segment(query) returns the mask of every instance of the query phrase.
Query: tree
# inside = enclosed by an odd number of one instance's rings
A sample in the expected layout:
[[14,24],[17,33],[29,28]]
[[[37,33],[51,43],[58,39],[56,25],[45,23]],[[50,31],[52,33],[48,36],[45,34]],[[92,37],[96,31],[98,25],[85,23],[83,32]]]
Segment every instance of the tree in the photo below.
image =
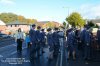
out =
[[5,23],[10,22],[12,22],[17,20],[17,15],[12,13],[1,13],[0,16],[0,20],[4,21]]
[[88,26],[93,27],[96,25],[91,21],[88,21]]
[[21,22],[25,22],[26,21],[25,17],[20,15],[21,16],[17,16],[18,21]]
[[37,20],[33,19],[26,19],[26,23],[29,24],[33,24],[37,22]]
[[66,22],[63,22],[63,26],[66,27]]
[[48,21],[46,24],[47,28],[49,27],[50,28],[54,28],[55,26],[53,22]]
[[71,27],[80,27],[84,26],[85,22],[84,20],[79,13],[75,12],[74,11],[71,15],[66,18],[66,21],[71,25],[73,26]]
[[30,24],[36,23],[38,21],[35,19],[26,19],[24,16],[18,15],[11,13],[1,13],[0,16],[0,20],[1,20],[6,23],[17,21],[25,23]]

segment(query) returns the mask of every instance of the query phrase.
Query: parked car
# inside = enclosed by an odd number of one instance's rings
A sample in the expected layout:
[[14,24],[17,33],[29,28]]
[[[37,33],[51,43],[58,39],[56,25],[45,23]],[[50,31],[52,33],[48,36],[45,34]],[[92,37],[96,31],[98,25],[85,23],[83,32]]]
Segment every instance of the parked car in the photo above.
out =
[[0,33],[0,37],[3,38],[10,38],[10,36],[6,34]]

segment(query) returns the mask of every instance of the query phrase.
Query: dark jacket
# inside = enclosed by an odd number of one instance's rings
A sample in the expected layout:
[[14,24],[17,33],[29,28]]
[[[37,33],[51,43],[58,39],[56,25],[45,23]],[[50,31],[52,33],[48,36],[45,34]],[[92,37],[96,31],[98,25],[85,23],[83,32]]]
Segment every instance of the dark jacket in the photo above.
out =
[[36,33],[36,41],[39,42],[41,41],[41,34],[39,30],[37,30]]
[[59,45],[59,40],[60,36],[59,36],[58,32],[54,32],[53,35],[53,42],[55,45]]
[[53,46],[53,34],[52,33],[48,33],[47,36],[47,42],[49,46]]
[[31,41],[32,43],[36,42],[36,31],[32,29],[29,31],[30,42]]

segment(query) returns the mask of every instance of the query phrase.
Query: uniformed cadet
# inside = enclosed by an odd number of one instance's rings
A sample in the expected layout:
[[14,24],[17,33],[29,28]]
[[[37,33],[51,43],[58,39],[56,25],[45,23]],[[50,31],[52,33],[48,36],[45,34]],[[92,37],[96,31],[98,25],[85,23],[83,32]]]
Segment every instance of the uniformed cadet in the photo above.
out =
[[54,49],[54,56],[59,55],[57,54],[61,51],[59,51],[60,46],[59,39],[58,28],[54,28],[53,37]]
[[60,36],[59,39],[60,49],[60,51],[62,46],[63,48],[64,40],[64,32],[62,28],[58,33],[58,35]]
[[36,32],[36,43],[37,41],[36,45],[36,49],[37,57],[41,56],[40,55],[41,42],[41,34],[40,30],[41,32],[41,28],[42,27],[38,26]]
[[45,34],[44,29],[42,29],[41,32],[41,49],[43,54],[44,52],[43,48],[45,47],[46,37],[45,39],[46,35],[46,32]]
[[81,42],[80,41],[80,31],[81,30],[77,29],[75,31],[75,41],[77,49],[80,50],[82,46]]
[[80,35],[81,46],[83,46],[81,48],[82,52],[82,56],[84,56],[85,50],[84,46],[85,48],[85,39],[86,27],[84,26],[85,27],[81,30]]
[[98,46],[98,50],[100,47],[100,27],[97,32],[97,38]]
[[71,52],[72,52],[73,60],[77,59],[76,58],[75,55],[76,49],[74,44],[75,42],[75,34],[72,28],[68,33],[67,40],[67,46],[68,54],[68,58],[67,59],[69,60]]
[[88,28],[90,27],[88,27],[85,33],[85,48],[84,46],[85,50],[85,54],[84,59],[86,60],[90,60],[90,56],[91,48],[92,37],[91,30]]
[[33,23],[32,27],[29,32],[30,42],[31,46],[30,57],[32,60],[35,56],[36,58],[36,30],[35,32],[36,25],[34,24]]
[[53,59],[54,46],[53,41],[53,36],[52,29],[50,28],[47,29],[48,32],[47,37],[47,41],[49,48],[49,58],[48,56],[49,60]]

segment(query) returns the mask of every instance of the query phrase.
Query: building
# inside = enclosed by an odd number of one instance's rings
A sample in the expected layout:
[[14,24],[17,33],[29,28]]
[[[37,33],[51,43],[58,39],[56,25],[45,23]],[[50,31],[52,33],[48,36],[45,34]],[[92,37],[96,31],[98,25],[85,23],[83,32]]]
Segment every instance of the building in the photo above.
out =
[[92,19],[92,21],[93,23],[98,25],[99,27],[100,25],[100,19]]
[[14,21],[15,22],[6,23],[7,30],[9,30],[9,32],[15,32],[20,28],[23,30],[21,31],[28,32],[30,29],[30,25],[24,22]]
[[0,19],[0,33],[3,32],[1,33],[5,33],[6,29],[6,24],[2,21]]
[[[17,28],[21,28],[23,30],[21,31],[28,32],[29,31],[31,27],[30,24],[28,24],[25,22],[13,21],[15,22],[9,22],[5,24],[3,21],[0,21],[0,31],[2,31],[4,33],[8,34],[12,34],[17,33],[15,32],[19,29]],[[51,21],[41,21],[39,22],[33,23],[37,25],[37,26],[41,26],[43,28],[54,27],[58,27],[63,25],[57,22]]]

